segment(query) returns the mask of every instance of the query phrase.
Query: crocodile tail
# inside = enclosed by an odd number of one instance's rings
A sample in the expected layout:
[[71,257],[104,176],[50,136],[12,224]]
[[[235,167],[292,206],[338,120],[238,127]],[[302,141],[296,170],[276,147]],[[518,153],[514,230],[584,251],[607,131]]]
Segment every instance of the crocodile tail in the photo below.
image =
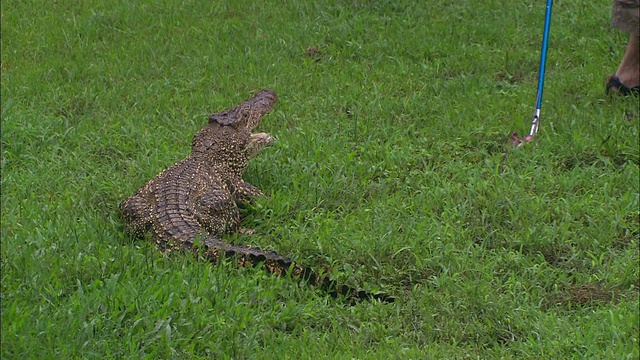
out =
[[304,265],[293,261],[289,258],[272,251],[266,251],[256,247],[237,245],[226,243],[219,239],[208,236],[201,241],[205,249],[203,255],[210,261],[215,264],[223,258],[233,258],[237,260],[238,265],[243,267],[250,266],[252,267],[261,266],[270,273],[279,276],[284,276],[288,275],[295,279],[307,282],[311,286],[320,288],[334,298],[342,297],[353,303],[364,300],[378,300],[385,303],[390,303],[394,301],[394,297],[384,294],[373,294],[363,290],[359,290],[347,285],[339,284],[327,275],[321,275],[316,272],[310,267]]

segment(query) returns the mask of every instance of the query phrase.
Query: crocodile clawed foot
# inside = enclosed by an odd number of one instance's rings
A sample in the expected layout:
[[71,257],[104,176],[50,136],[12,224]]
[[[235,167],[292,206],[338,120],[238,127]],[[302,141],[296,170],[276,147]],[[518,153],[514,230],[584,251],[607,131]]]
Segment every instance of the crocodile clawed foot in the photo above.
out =
[[245,228],[240,227],[242,228],[238,229],[238,233],[244,235],[248,235],[250,236],[254,234],[256,230],[255,229]]

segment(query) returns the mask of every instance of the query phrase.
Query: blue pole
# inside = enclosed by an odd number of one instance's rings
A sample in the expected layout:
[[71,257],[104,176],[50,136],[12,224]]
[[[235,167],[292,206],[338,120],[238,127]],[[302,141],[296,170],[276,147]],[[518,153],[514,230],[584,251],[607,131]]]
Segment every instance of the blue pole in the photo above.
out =
[[546,58],[548,46],[548,39],[550,30],[551,14],[553,2],[552,0],[547,0],[544,29],[541,51],[539,72],[536,105],[536,109],[534,113],[532,124],[530,132],[530,136],[533,136],[537,134],[538,130],[543,91],[546,62]]

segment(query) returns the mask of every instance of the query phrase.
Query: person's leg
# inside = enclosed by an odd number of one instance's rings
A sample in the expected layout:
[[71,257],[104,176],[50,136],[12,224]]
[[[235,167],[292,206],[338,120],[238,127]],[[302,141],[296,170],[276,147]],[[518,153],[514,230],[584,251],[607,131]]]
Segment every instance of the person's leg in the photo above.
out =
[[622,60],[615,74],[615,76],[619,79],[621,83],[630,88],[633,88],[640,85],[640,36],[631,34]]
[[615,73],[607,79],[606,91],[618,93],[625,95],[632,93],[640,93],[640,0],[613,0],[611,21],[613,26],[629,35],[629,39],[622,59]]

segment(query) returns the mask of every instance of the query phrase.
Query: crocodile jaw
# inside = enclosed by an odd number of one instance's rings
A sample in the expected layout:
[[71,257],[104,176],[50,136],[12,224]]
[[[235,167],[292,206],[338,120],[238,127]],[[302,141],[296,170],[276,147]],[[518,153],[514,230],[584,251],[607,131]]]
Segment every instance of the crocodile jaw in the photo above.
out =
[[246,148],[248,154],[250,158],[254,156],[258,153],[264,148],[272,144],[275,140],[273,137],[266,133],[262,132],[263,133],[259,133],[251,134],[249,141]]

